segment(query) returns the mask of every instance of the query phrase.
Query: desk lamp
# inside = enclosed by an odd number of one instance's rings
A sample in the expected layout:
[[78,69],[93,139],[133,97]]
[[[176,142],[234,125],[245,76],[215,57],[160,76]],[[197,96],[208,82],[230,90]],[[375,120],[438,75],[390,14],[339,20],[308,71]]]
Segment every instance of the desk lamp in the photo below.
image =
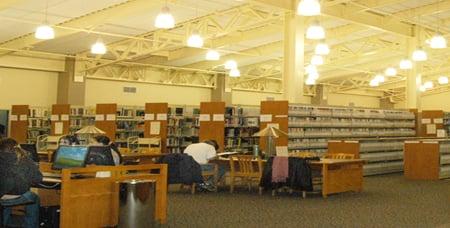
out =
[[269,126],[267,126],[267,127],[254,134],[253,136],[260,137],[265,137],[266,139],[266,151],[265,155],[269,157],[272,156],[276,155],[276,151],[275,146],[276,145],[275,138],[279,138],[281,136],[287,136],[288,134],[283,131],[282,131],[275,127]]

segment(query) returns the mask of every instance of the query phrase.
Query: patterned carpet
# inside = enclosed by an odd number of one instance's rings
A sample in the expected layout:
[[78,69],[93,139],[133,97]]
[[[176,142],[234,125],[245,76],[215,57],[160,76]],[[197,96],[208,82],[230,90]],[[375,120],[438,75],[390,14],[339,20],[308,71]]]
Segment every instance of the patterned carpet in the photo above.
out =
[[267,191],[263,196],[259,196],[256,189],[252,192],[248,192],[245,188],[237,189],[235,194],[230,194],[227,189],[222,189],[217,193],[199,193],[192,195],[185,191],[180,191],[172,185],[169,197],[169,216],[168,223],[165,227],[450,227],[450,180],[432,181],[406,181],[401,174],[388,175],[365,178],[365,190],[361,193],[347,193],[332,195],[325,200],[318,194],[308,194],[307,199],[302,199],[299,194],[290,195],[286,192],[273,197]]

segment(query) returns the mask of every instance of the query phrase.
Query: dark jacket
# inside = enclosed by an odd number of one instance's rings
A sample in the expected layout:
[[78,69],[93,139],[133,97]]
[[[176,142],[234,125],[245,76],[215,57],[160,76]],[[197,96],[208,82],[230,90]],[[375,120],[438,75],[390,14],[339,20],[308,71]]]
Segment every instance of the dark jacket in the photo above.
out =
[[168,184],[186,184],[199,183],[203,183],[203,178],[201,174],[201,166],[190,156],[186,154],[181,154],[176,153],[172,154],[169,154],[160,158],[158,162],[164,164],[168,164]]
[[[285,183],[272,183],[272,171],[273,157],[270,157],[267,161],[263,171],[263,175],[260,182],[260,186],[266,189],[274,189],[286,186],[295,190],[309,191],[313,190],[311,169],[308,163],[307,159],[291,157],[289,157],[289,176]],[[311,159],[316,160],[317,158]]]
[[6,194],[16,195],[20,195],[30,190],[30,187],[35,184],[38,184],[42,179],[42,175],[38,167],[30,158],[26,157],[23,158],[18,162],[16,153],[0,152],[0,197]]

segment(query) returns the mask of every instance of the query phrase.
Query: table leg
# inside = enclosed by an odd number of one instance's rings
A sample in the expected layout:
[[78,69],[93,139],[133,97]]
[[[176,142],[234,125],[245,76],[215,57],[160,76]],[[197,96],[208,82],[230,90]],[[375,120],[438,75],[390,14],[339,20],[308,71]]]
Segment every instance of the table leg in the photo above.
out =
[[328,190],[328,166],[327,164],[323,164],[322,169],[322,194],[323,198],[327,198]]

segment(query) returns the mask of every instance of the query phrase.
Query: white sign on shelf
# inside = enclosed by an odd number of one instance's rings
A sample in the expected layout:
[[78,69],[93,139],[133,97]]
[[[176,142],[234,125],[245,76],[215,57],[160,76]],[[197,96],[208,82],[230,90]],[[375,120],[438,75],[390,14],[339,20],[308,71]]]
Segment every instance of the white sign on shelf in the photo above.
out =
[[224,114],[213,114],[213,121],[224,121]]
[[27,115],[20,115],[19,120],[22,121],[27,121]]
[[430,124],[431,123],[431,119],[427,118],[423,118],[425,119],[422,119],[422,124]]
[[64,126],[63,122],[56,122],[54,126],[55,126],[55,130],[54,134],[56,135],[60,135],[63,134],[63,126]]
[[148,121],[150,121],[154,120],[154,116],[155,117],[153,113],[151,114],[145,114],[145,115],[144,119]]
[[276,146],[276,156],[284,157],[288,157],[289,156],[288,151],[288,147],[286,146]]
[[437,132],[437,137],[442,138],[446,137],[446,131],[443,129],[438,129]]
[[104,115],[102,114],[99,114],[95,115],[95,121],[104,121]]
[[107,114],[106,116],[106,120],[109,121],[115,121],[116,119],[116,114]]
[[18,116],[16,115],[10,115],[10,120],[13,121],[18,121]]
[[151,122],[150,125],[150,135],[158,135],[160,134],[161,122],[155,121],[156,122]]
[[59,116],[54,114],[53,116],[52,114],[50,120],[53,121],[59,121]]
[[436,118],[432,121],[436,124],[443,124],[443,119],[441,118]]
[[272,115],[270,114],[263,114],[265,115],[260,115],[260,122],[272,122]]
[[275,115],[275,118],[288,118],[288,115]]
[[426,134],[436,134],[436,124],[427,124],[426,127]]
[[156,116],[156,120],[161,121],[166,121],[167,119],[167,114],[165,113],[158,113]]
[[202,122],[210,121],[210,114],[200,114],[199,117],[199,121]]
[[61,121],[69,121],[69,115],[67,114],[62,114],[61,117]]

